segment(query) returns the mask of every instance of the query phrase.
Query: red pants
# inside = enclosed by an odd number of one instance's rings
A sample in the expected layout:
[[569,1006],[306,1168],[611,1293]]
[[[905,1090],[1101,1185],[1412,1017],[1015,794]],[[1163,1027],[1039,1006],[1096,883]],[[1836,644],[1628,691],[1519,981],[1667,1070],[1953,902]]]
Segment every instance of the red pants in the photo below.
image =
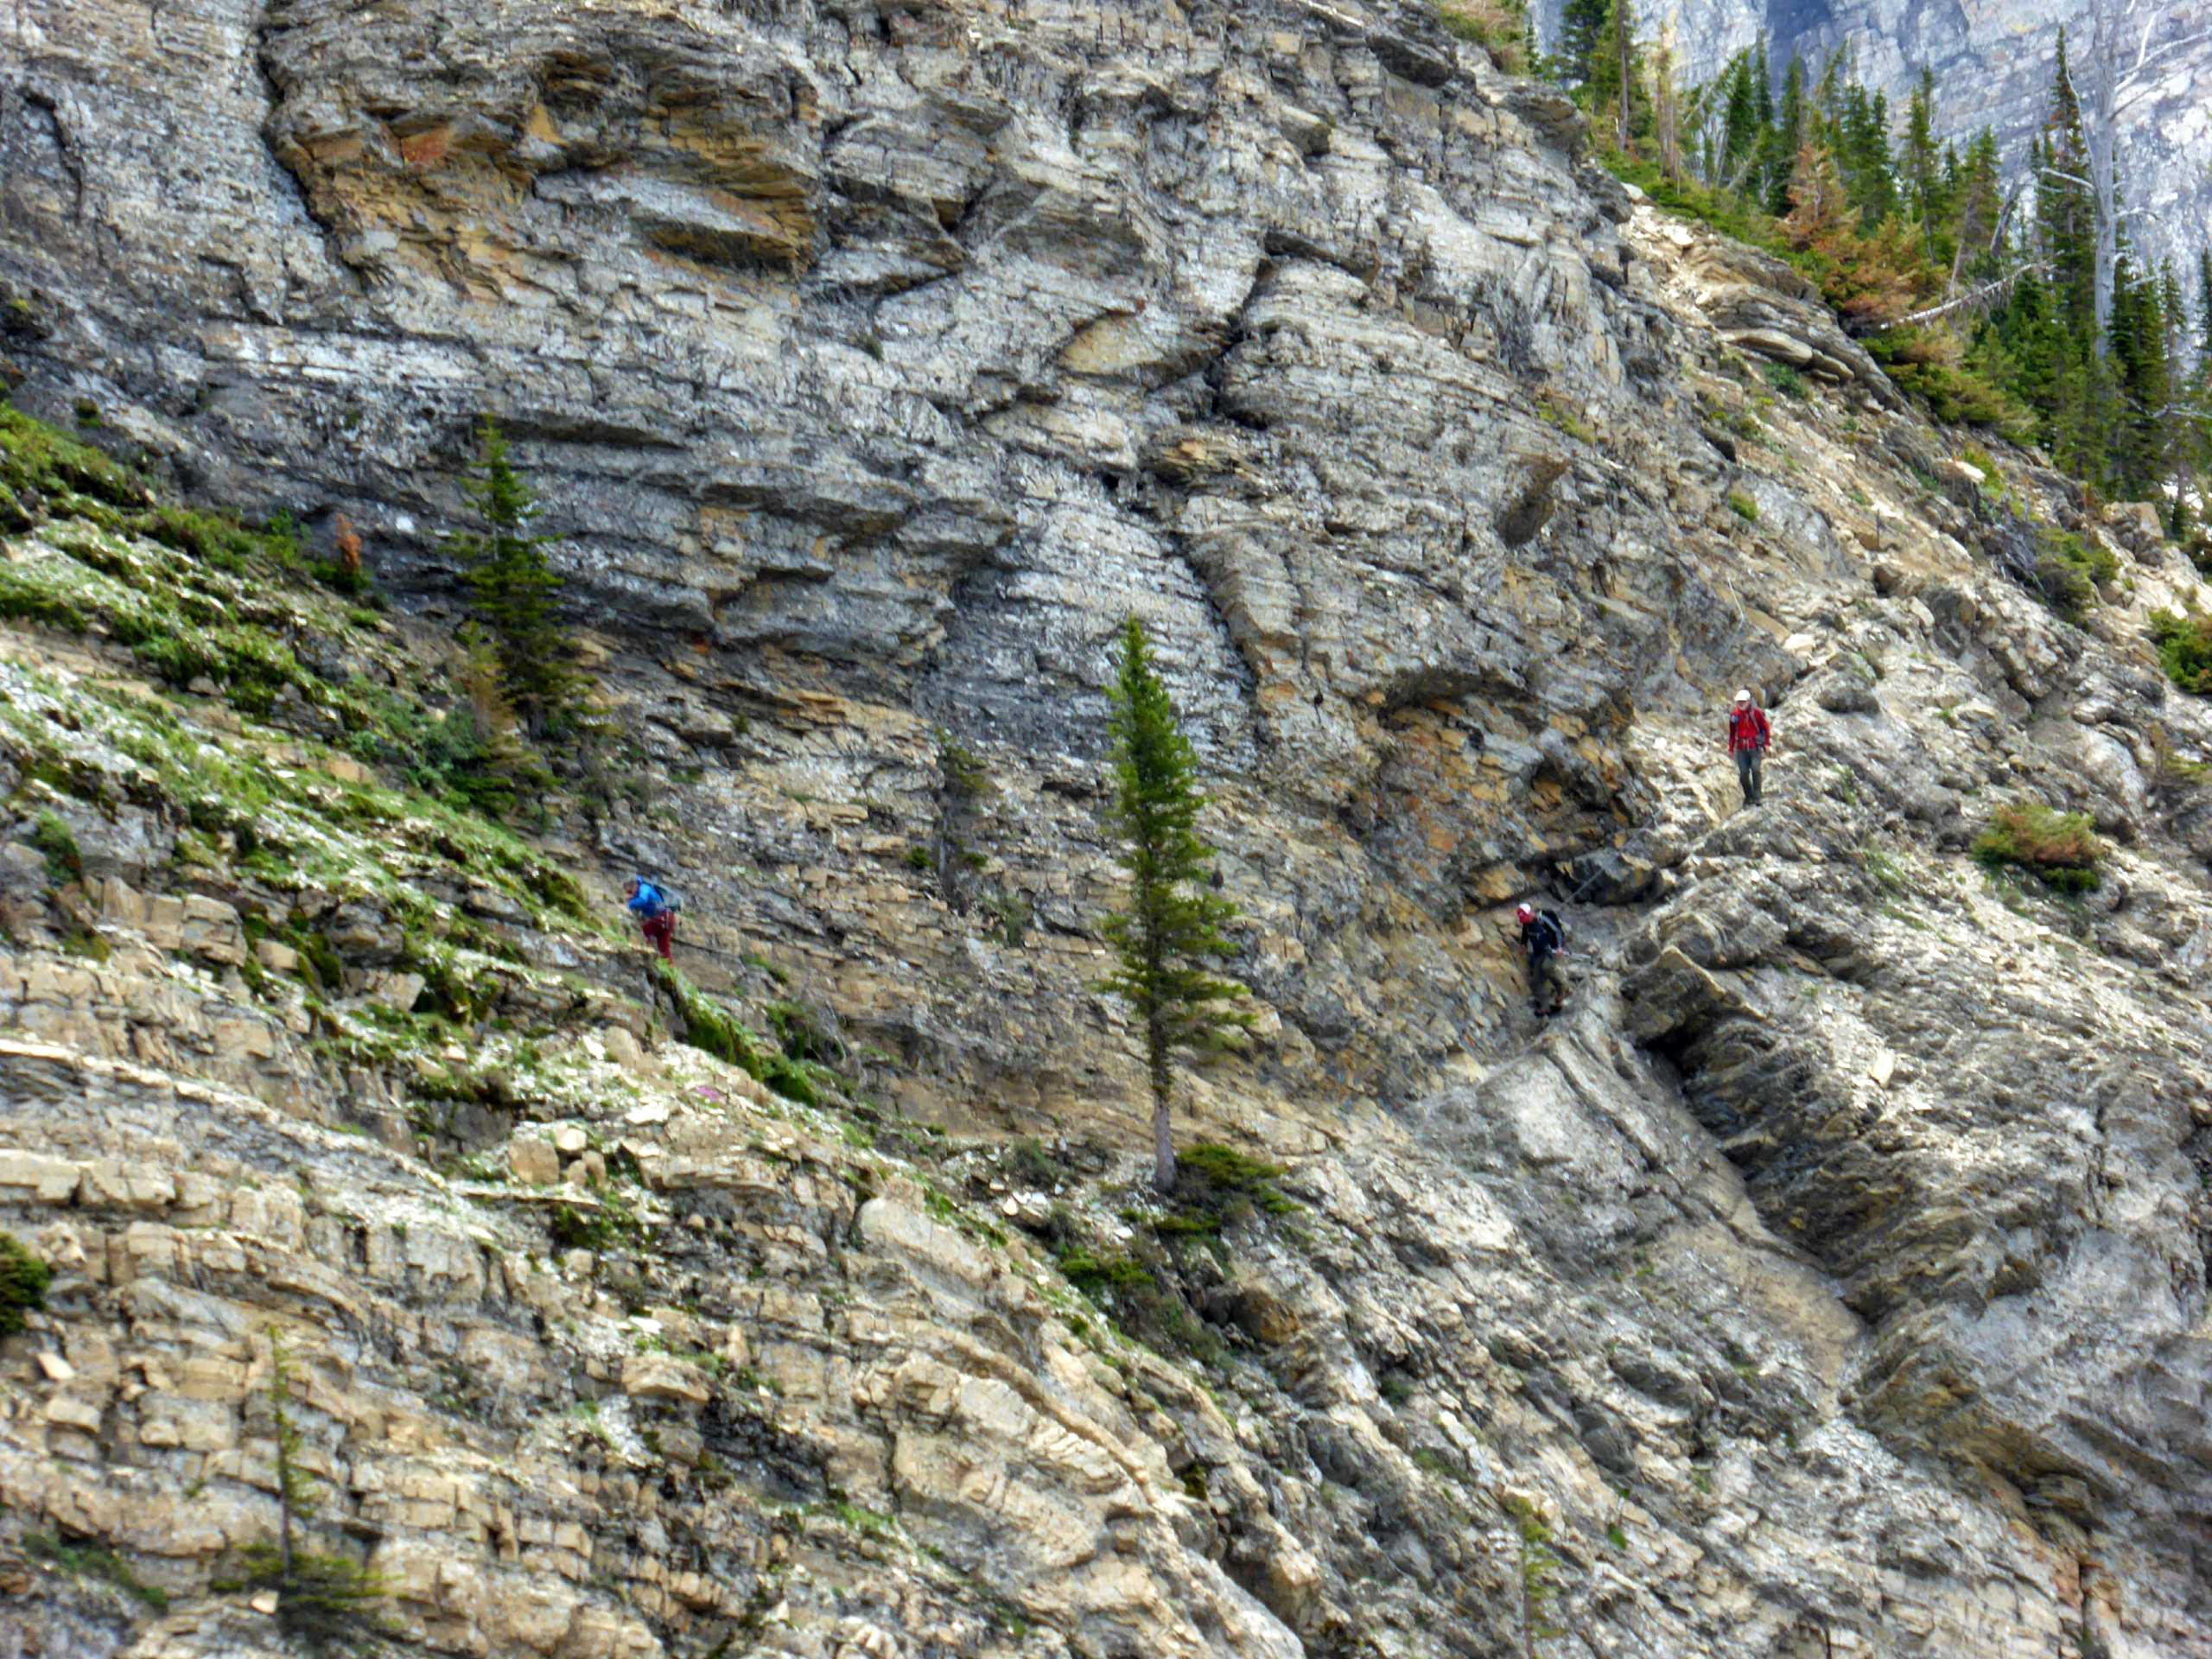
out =
[[664,958],[672,962],[672,940],[675,916],[671,913],[641,919],[641,928],[645,939],[656,949]]

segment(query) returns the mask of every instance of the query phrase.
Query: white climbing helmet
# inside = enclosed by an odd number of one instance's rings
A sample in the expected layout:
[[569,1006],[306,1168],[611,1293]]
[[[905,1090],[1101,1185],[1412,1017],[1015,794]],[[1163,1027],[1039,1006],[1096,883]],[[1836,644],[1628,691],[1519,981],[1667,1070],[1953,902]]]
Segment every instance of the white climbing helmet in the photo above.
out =
[[1751,700],[1751,692],[1747,689],[1740,689],[1736,692],[1734,701],[1739,704],[1749,703]]

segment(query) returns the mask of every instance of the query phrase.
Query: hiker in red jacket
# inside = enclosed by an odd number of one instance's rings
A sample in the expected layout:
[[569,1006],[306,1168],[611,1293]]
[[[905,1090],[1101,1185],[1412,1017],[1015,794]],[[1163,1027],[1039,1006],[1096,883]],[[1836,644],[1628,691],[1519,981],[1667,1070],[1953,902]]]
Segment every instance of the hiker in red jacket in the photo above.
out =
[[1734,757],[1745,806],[1758,804],[1762,795],[1764,756],[1770,742],[1770,727],[1765,714],[1754,702],[1749,689],[1738,690],[1728,719],[1728,752]]

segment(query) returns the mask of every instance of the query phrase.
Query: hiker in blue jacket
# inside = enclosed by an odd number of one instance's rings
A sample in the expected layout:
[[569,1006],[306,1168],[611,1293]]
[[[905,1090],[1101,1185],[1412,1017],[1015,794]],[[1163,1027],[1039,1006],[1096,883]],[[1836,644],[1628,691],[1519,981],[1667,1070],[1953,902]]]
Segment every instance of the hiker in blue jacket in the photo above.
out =
[[656,885],[639,875],[632,875],[625,887],[626,907],[639,922],[644,938],[667,960],[672,963],[672,942],[677,907],[670,896]]

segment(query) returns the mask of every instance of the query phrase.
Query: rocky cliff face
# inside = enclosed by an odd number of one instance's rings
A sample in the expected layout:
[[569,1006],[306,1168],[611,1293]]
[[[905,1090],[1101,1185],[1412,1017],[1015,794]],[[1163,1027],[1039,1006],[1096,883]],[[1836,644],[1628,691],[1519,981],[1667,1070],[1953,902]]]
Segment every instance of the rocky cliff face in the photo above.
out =
[[[1652,38],[1669,45],[1680,73],[1703,80],[1764,36],[1777,71],[1795,54],[1816,67],[1840,51],[1866,86],[1886,92],[1898,119],[1924,68],[1936,78],[1939,137],[1964,143],[1985,127],[1995,130],[2007,161],[2018,166],[2047,112],[2059,31],[2066,29],[2078,73],[2092,32],[2093,4],[2088,0],[2054,4],[2029,0],[1962,6],[1918,0],[1669,0],[1641,12]],[[2141,78],[2142,92],[2124,113],[2121,174],[2138,246],[2190,270],[2211,211],[2212,117],[2202,92],[2212,80],[2212,38],[2161,58]],[[2169,6],[2145,40],[2152,47],[2198,29],[2193,8]],[[1555,31],[1560,7],[1554,0],[1537,9],[1543,29]]]
[[[2158,675],[2143,613],[2201,592],[2190,565],[2134,519],[2099,523],[2023,456],[1967,468],[1771,263],[1657,217],[1576,159],[1573,117],[1408,9],[1292,3],[1174,13],[1080,4],[756,8],[18,9],[0,99],[0,274],[16,401],[140,463],[126,474],[14,431],[0,661],[8,808],[0,1179],[8,1229],[56,1267],[47,1307],[7,1344],[0,1471],[15,1547],[0,1622],[12,1651],[187,1656],[272,1649],[275,1621],[236,1563],[276,1528],[274,1353],[289,1353],[302,1459],[326,1484],[315,1540],[385,1574],[393,1641],[436,1654],[2177,1655],[2212,1653],[2205,874],[2212,719]],[[1129,611],[1153,625],[1207,760],[1260,1041],[1192,1081],[1184,1136],[1231,1147],[1173,1207],[1142,1190],[1141,1094],[1092,926],[1117,880],[1097,823],[1105,657]],[[456,470],[480,410],[498,414],[545,500],[639,787],[521,839],[420,794],[376,734],[426,729],[443,700]],[[381,617],[150,506],[148,480],[328,530],[345,512],[404,613]],[[2115,845],[2106,885],[2074,903],[1985,878],[1964,850],[1995,805],[2021,797],[2091,812]],[[1540,1031],[1523,1014],[1503,906],[1538,892],[1567,906],[1580,960],[1572,1014]],[[637,864],[675,878],[703,998],[595,919]],[[2007,574],[2040,523],[2108,549],[2103,602],[2066,623]],[[1743,683],[1776,709],[1769,804],[1736,813],[1715,710]]]

